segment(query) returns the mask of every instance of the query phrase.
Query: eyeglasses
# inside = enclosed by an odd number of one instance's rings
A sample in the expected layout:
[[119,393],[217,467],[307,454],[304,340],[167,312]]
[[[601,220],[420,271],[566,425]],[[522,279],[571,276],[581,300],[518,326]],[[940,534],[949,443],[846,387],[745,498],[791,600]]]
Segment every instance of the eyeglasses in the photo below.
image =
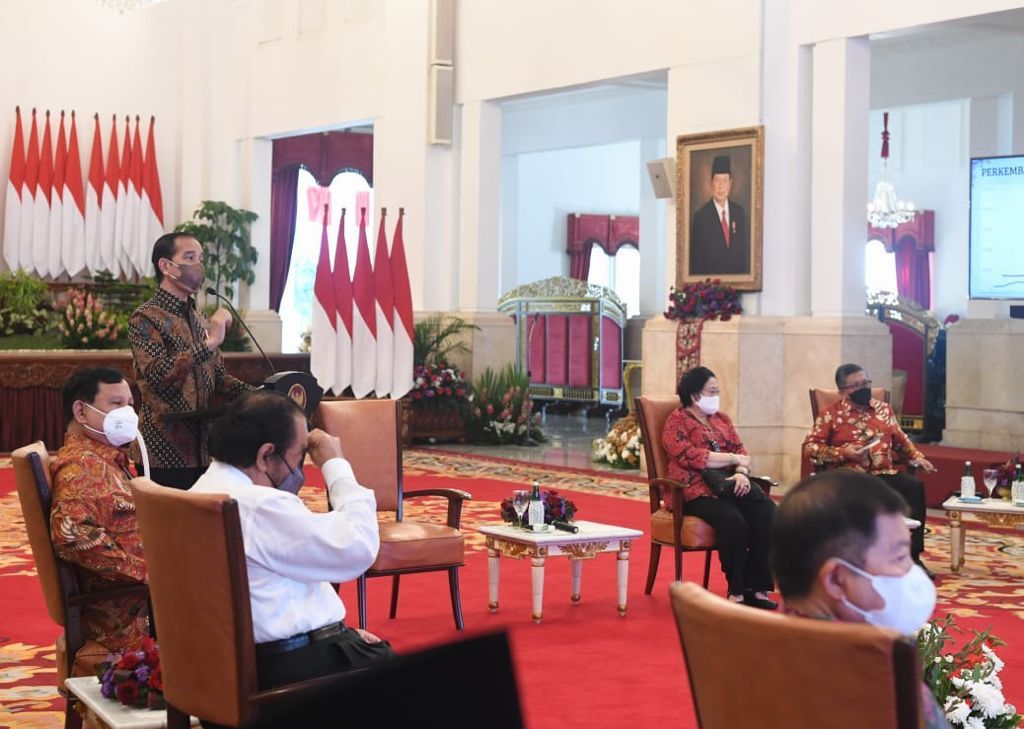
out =
[[873,385],[873,381],[869,379],[861,382],[848,384],[842,389],[851,390],[856,390],[861,389],[866,387],[869,388]]

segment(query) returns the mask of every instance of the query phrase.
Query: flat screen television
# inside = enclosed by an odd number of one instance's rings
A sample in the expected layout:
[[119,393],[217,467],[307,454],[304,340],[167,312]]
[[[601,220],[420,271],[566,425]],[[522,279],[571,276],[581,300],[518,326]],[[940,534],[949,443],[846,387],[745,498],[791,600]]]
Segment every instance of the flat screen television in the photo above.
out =
[[969,294],[971,299],[1024,299],[1024,156],[975,158],[971,160],[970,183],[969,279]]

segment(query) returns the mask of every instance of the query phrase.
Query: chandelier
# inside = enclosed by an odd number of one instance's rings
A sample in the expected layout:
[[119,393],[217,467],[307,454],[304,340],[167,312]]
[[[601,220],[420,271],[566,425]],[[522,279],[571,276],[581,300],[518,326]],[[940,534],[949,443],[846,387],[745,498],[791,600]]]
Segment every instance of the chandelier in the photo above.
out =
[[881,157],[883,161],[882,176],[876,186],[873,201],[867,204],[867,219],[870,225],[877,228],[896,228],[902,224],[913,220],[916,213],[914,204],[909,201],[905,201],[898,198],[891,178],[891,173],[889,165],[889,149],[888,112],[884,112]]
[[121,14],[153,5],[159,4],[167,0],[93,0],[99,5],[105,8],[116,11]]

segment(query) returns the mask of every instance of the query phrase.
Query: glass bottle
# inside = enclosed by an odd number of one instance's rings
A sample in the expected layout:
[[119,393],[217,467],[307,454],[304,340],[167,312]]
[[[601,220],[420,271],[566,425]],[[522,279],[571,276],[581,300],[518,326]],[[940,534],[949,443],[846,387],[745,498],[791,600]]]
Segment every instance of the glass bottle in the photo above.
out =
[[975,481],[973,475],[972,466],[970,461],[966,461],[965,466],[964,473],[961,479],[960,490],[960,497],[964,499],[974,499],[976,495],[975,492]]
[[539,482],[534,480],[531,498],[528,509],[528,521],[531,527],[535,531],[539,531],[543,529],[544,521],[544,507],[541,498]]

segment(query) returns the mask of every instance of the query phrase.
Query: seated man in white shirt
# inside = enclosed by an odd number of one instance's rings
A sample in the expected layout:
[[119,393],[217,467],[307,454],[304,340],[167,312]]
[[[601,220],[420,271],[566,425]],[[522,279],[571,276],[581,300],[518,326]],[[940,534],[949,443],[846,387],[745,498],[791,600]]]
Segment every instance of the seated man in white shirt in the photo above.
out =
[[[245,550],[260,690],[319,676],[363,668],[395,656],[388,643],[369,633],[345,626],[346,608],[331,584],[351,580],[362,574],[375,560],[379,547],[375,494],[357,483],[338,439],[318,429],[308,431],[304,413],[292,400],[271,391],[258,391],[233,401],[225,413],[211,424],[208,449],[213,461],[190,491],[204,493],[226,493],[237,501]],[[296,494],[303,484],[303,464],[307,453],[324,476],[333,510],[326,513],[311,513]]]

